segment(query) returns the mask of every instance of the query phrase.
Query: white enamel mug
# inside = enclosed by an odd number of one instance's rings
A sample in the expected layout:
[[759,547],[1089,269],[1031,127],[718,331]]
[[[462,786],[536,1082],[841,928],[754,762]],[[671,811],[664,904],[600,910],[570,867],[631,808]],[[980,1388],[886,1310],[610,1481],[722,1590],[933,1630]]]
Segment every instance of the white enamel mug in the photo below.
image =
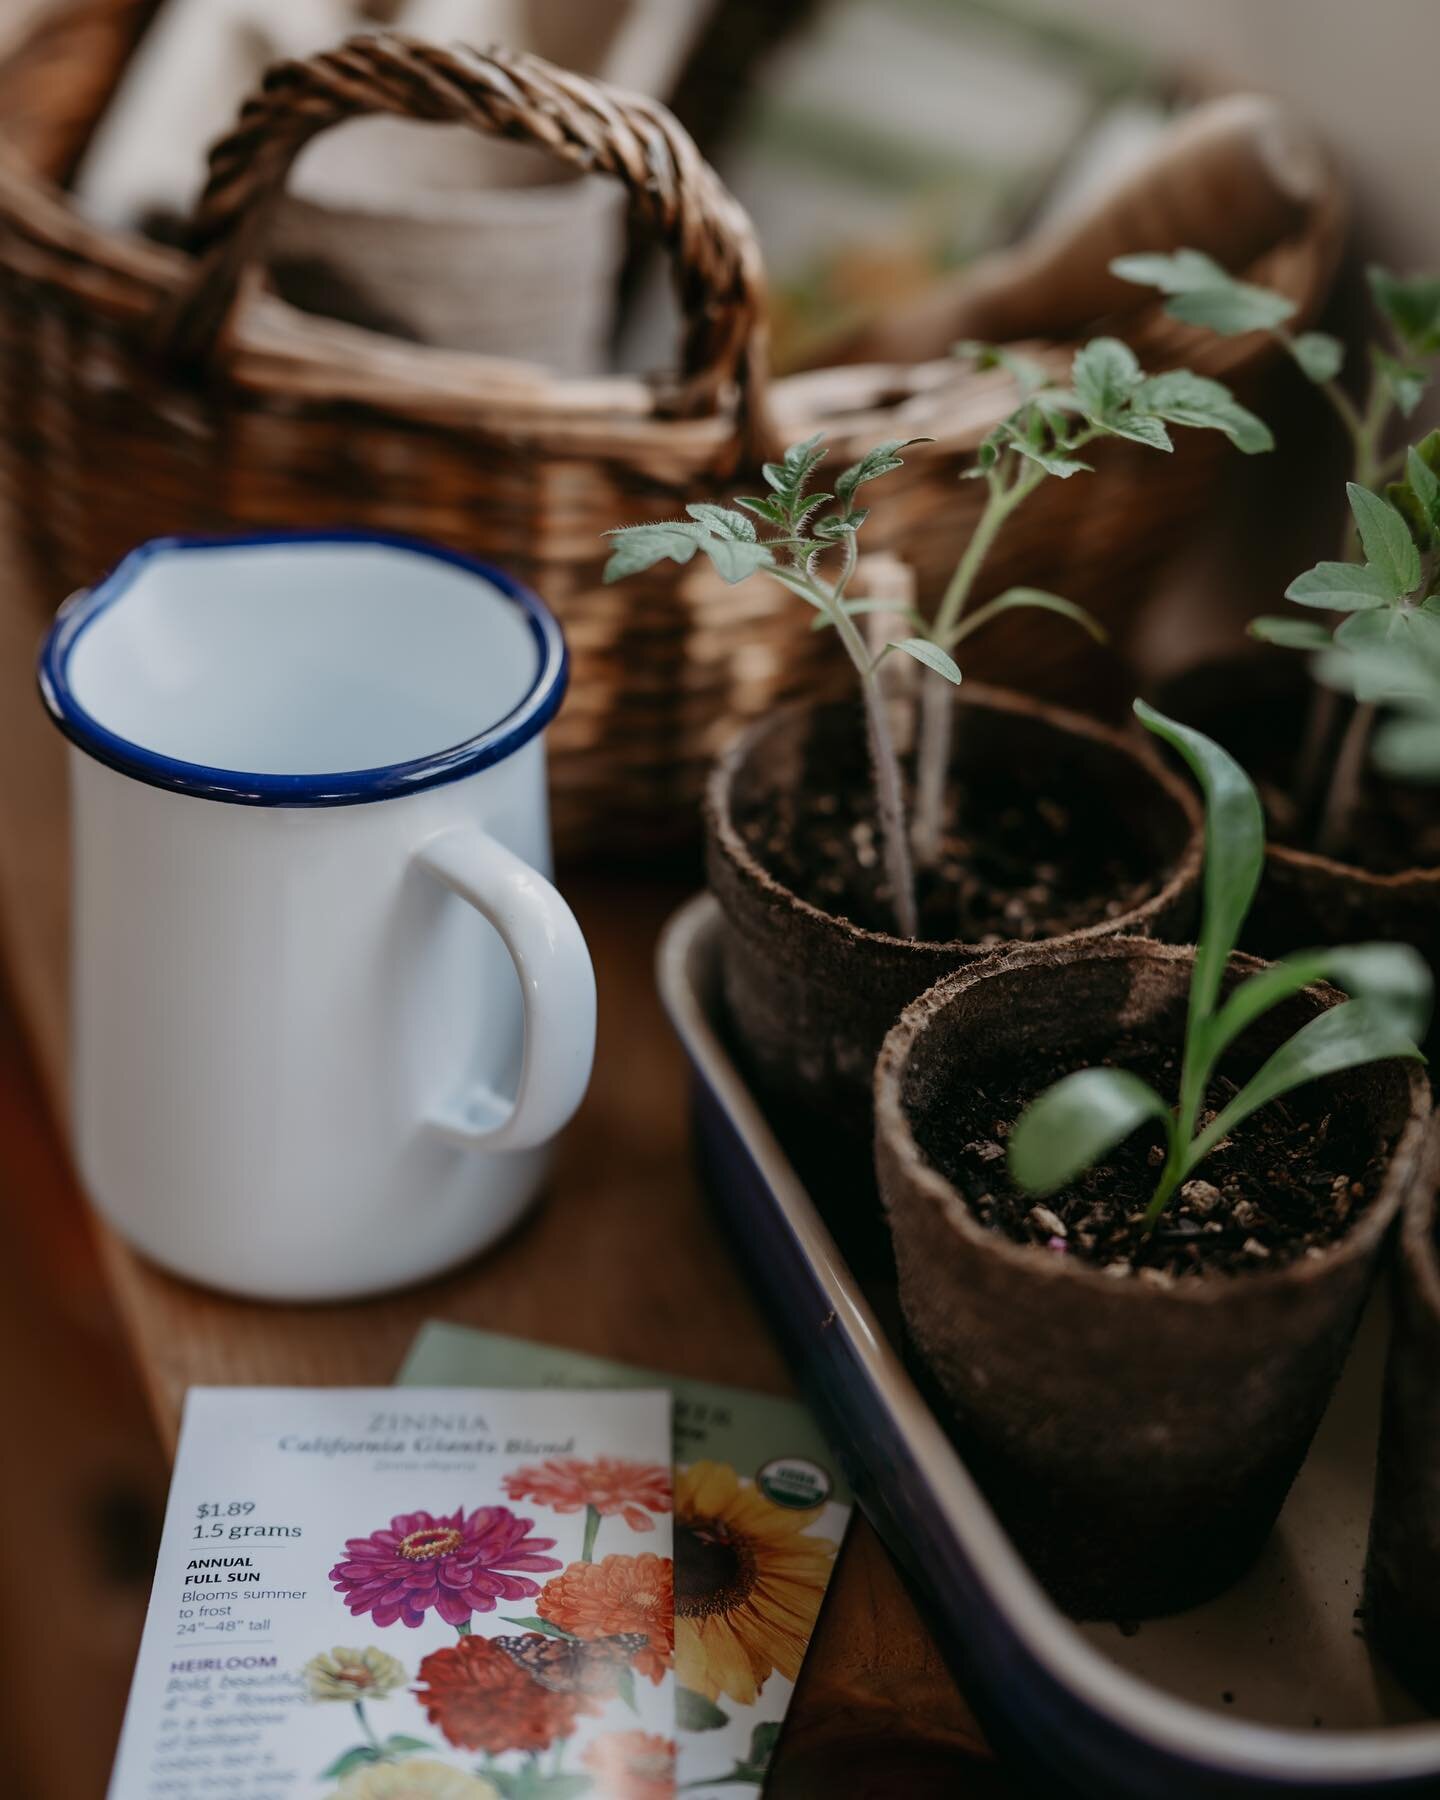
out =
[[276,1300],[344,1299],[405,1285],[454,1265],[502,1235],[523,1213],[545,1177],[547,1146],[580,1104],[593,1062],[594,972],[575,918],[551,884],[543,731],[562,700],[568,664],[558,624],[538,600],[500,572],[421,543],[351,532],[153,542],[61,611],[41,653],[40,684],[49,712],[73,744],[73,1129],[80,1172],[96,1207],[139,1250],[170,1269],[231,1293]]

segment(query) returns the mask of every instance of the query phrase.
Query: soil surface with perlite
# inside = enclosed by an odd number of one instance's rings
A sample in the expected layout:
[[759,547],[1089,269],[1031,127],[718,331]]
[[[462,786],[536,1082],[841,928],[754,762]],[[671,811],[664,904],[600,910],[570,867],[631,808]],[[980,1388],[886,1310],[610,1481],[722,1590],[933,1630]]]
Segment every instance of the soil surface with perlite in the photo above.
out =
[[[1103,801],[1053,780],[1038,789],[1001,770],[953,795],[938,868],[916,873],[921,938],[931,942],[966,942],[988,948],[1006,942],[1048,939],[1131,912],[1153,894],[1169,876]],[[756,860],[791,891],[826,913],[848,919],[865,930],[895,932],[895,917],[874,822],[870,783],[858,779],[763,796],[735,820]]]
[[[1139,1130],[1065,1190],[1039,1201],[1012,1186],[1006,1167],[1006,1138],[1028,1102],[1061,1077],[1098,1059],[1036,1058],[1025,1070],[1023,1082],[986,1072],[956,1080],[952,1105],[913,1123],[924,1155],[962,1193],[979,1223],[1047,1254],[1077,1257],[1119,1279],[1140,1279],[1164,1285],[1183,1279],[1277,1269],[1322,1251],[1346,1232],[1379,1192],[1390,1145],[1326,1107],[1322,1085],[1261,1107],[1215,1148],[1173,1198],[1152,1234],[1144,1232],[1144,1217],[1165,1156],[1160,1130]],[[1100,1062],[1137,1072],[1163,1095],[1179,1091],[1180,1053],[1147,1040],[1121,1039]],[[1208,1092],[1201,1125],[1209,1123],[1238,1089],[1222,1072]]]

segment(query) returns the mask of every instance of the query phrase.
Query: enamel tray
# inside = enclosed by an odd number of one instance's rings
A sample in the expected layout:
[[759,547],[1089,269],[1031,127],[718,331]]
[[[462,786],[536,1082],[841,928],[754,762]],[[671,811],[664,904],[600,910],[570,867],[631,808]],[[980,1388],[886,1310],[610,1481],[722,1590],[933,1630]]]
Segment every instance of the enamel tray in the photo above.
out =
[[719,912],[713,901],[701,896],[670,921],[657,952],[660,992],[693,1068],[695,1139],[701,1169],[816,1411],[838,1445],[862,1505],[907,1572],[954,1669],[998,1749],[1037,1780],[1039,1793],[1117,1800],[1229,1795],[1440,1795],[1440,1724],[1421,1712],[1368,1653],[1358,1620],[1386,1327],[1382,1304],[1372,1306],[1331,1407],[1260,1564],[1227,1596],[1188,1613],[1142,1626],[1074,1625],[1052,1606],[1007,1538],[909,1374],[879,1315],[893,1316],[893,1286],[863,1285],[845,1261],[731,1060],[717,1024]]

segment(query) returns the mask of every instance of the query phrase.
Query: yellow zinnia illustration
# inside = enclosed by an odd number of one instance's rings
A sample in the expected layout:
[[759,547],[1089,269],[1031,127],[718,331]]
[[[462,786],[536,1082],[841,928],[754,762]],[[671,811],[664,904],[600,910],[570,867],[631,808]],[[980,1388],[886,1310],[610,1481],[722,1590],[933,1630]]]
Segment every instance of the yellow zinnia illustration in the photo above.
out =
[[405,1686],[408,1677],[404,1666],[394,1657],[376,1647],[356,1648],[337,1646],[327,1653],[320,1653],[310,1659],[302,1671],[310,1698],[316,1701],[341,1701],[355,1703],[387,1697]]
[[675,1499],[675,1653],[678,1681],[714,1702],[723,1693],[742,1706],[753,1703],[771,1672],[795,1680],[830,1576],[836,1545],[827,1539],[805,1535],[820,1509],[786,1509],[772,1503],[727,1465],[706,1461],[677,1473]]

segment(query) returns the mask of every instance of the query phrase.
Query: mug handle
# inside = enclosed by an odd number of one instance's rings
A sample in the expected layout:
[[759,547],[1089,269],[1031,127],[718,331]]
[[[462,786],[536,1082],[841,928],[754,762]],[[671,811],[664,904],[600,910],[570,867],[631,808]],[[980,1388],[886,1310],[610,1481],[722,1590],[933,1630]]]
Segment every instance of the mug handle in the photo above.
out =
[[500,933],[520,978],[524,1011],[524,1052],[518,1091],[513,1103],[481,1089],[430,1121],[454,1145],[499,1153],[534,1149],[552,1139],[568,1124],[585,1095],[593,1065],[597,1008],[594,970],[585,940],[569,906],[545,876],[475,826],[445,832],[425,844],[414,857],[420,867],[476,909]]

